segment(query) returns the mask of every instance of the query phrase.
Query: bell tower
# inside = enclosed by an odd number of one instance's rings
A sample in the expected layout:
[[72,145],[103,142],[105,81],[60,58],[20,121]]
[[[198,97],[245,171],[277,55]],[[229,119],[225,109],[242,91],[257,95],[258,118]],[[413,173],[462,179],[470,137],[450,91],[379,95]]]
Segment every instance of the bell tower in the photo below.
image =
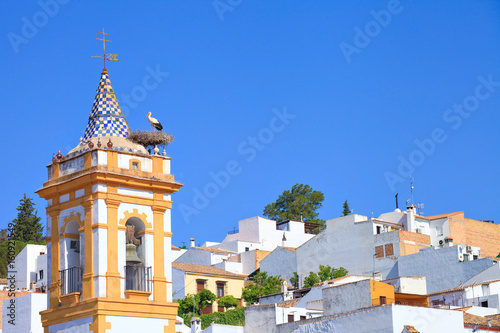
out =
[[170,157],[156,153],[150,154],[145,147],[127,139],[130,129],[117,100],[106,67],[101,74],[95,98],[84,135],[77,147],[64,156],[59,152],[48,166],[48,180],[37,193],[47,201],[48,309],[40,313],[45,333],[70,332],[132,332],[146,329],[151,332],[174,332],[177,304],[172,302],[171,241],[171,194],[179,190],[182,185],[176,182],[170,171]]

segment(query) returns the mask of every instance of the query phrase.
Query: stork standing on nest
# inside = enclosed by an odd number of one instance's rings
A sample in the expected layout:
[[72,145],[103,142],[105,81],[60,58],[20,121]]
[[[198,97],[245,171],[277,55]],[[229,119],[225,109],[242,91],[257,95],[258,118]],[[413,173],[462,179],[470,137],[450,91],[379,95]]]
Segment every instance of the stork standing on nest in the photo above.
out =
[[164,128],[163,127],[160,122],[156,119],[152,117],[151,118],[151,113],[150,111],[147,115],[148,120],[151,125],[156,130],[160,131]]

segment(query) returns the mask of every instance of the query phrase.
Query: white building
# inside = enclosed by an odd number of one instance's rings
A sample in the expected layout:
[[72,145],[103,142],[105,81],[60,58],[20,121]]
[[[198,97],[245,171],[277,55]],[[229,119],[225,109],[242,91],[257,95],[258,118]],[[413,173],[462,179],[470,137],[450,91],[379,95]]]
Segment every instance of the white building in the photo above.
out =
[[17,271],[16,278],[17,288],[20,290],[31,290],[31,283],[36,283],[36,288],[46,287],[46,274],[47,270],[46,255],[47,249],[46,245],[41,245],[27,244],[23,249],[16,257],[14,261],[15,269]]
[[489,311],[478,313],[483,315],[500,313],[500,280],[496,280],[492,281],[487,281],[465,286],[460,286],[456,288],[439,292],[436,292],[429,295],[429,301],[431,306],[445,308],[457,308],[473,306],[478,307],[487,308]]
[[[44,333],[41,321],[40,311],[47,310],[47,294],[43,293],[29,293],[24,295],[10,299],[4,300],[2,306],[2,333]],[[12,312],[10,312],[8,307],[12,304],[10,300],[14,300],[15,308],[14,317],[8,315]]]
[[305,223],[300,221],[285,221],[277,223],[278,222],[258,216],[238,221],[239,227],[237,231],[228,234],[221,243],[208,242],[203,246],[222,249],[238,253],[249,251],[255,249],[267,251],[272,251],[278,246],[297,247],[313,237],[313,234],[306,233]]

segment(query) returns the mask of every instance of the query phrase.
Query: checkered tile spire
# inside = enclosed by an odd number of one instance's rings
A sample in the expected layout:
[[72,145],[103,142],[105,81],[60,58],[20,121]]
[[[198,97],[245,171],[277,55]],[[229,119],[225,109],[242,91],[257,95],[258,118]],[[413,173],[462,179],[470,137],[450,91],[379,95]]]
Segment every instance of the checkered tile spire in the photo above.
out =
[[122,112],[119,104],[111,84],[107,70],[105,68],[102,73],[94,102],[92,108],[88,124],[83,139],[87,141],[94,137],[112,136],[119,137],[126,137],[130,133],[130,129],[126,120]]

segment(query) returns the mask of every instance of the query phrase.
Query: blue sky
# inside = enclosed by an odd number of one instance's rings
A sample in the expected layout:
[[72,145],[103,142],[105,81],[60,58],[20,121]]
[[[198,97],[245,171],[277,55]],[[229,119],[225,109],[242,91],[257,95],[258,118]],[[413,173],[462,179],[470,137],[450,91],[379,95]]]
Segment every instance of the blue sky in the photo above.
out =
[[107,52],[119,53],[118,62],[107,65],[112,83],[132,130],[150,128],[145,115],[150,111],[176,139],[166,152],[172,159],[172,172],[184,186],[173,198],[173,243],[179,245],[193,237],[199,242],[220,241],[238,220],[262,214],[264,206],[297,183],[305,183],[326,194],[319,216],[325,220],[339,216],[346,198],[356,213],[372,216],[395,209],[394,194],[399,193],[401,207],[410,196],[409,171],[414,177],[414,203],[424,202],[424,216],[462,210],[469,218],[500,221],[499,171],[500,107],[500,2],[494,1],[269,1],[234,0],[206,1],[39,1],[2,1],[0,8],[4,14],[1,25],[2,103],[1,140],[3,144],[1,212],[0,228],[17,216],[16,208],[24,193],[34,198],[41,216],[46,204],[33,192],[42,187],[53,152],[66,153],[76,146],[85,129],[102,68],[101,61],[90,56],[102,54],[102,44],[95,39],[102,28],[111,34]]

